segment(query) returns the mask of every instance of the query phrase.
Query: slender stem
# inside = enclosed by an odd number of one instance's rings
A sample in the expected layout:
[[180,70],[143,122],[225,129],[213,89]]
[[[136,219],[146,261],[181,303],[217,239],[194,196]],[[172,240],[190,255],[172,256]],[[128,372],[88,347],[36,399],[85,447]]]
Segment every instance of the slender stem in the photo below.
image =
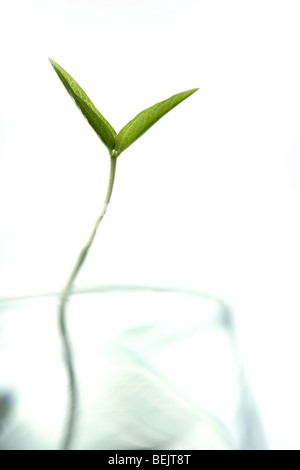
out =
[[100,214],[93,229],[88,241],[81,251],[75,265],[67,282],[60,295],[59,316],[59,328],[62,340],[64,352],[68,378],[70,394],[70,405],[69,414],[64,437],[62,445],[62,449],[66,450],[70,448],[71,443],[74,431],[75,418],[78,401],[77,382],[74,368],[71,344],[66,323],[66,306],[67,300],[72,288],[73,283],[79,272],[95,237],[99,225],[105,214],[111,198],[115,177],[117,156],[113,151],[110,154],[111,159],[110,174],[106,197]]

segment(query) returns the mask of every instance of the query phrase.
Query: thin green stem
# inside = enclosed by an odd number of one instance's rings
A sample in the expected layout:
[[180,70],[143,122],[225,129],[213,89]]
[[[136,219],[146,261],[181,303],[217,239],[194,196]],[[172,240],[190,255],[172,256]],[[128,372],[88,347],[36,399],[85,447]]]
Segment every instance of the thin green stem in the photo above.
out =
[[73,358],[71,344],[66,323],[66,308],[67,300],[72,288],[73,283],[79,272],[95,237],[98,227],[102,220],[105,214],[111,198],[115,178],[117,154],[113,151],[110,154],[111,159],[110,174],[106,197],[100,214],[93,229],[88,241],[81,251],[74,267],[60,296],[59,315],[59,328],[62,340],[69,385],[70,395],[69,414],[64,437],[62,445],[62,449],[66,450],[70,448],[71,443],[74,432],[75,419],[78,400],[77,382],[73,362]]

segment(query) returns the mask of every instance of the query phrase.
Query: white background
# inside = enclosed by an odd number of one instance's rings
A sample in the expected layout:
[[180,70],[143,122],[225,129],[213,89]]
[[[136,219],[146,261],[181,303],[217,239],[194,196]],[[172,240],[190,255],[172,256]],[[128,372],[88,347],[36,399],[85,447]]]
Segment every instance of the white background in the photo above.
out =
[[112,202],[77,284],[136,283],[190,287],[221,296],[232,306],[236,318],[240,348],[267,432],[270,448],[300,448],[299,312],[300,218],[300,6],[298,1],[136,0],[2,0],[0,10],[1,71],[0,86],[0,296],[5,296],[58,290],[63,286],[80,248],[86,240],[102,205],[109,171],[109,158],[106,149],[73,104],[48,61],[49,56],[63,66],[78,82],[117,131],[141,110],[178,92],[196,87],[201,89],[165,117],[120,157]]

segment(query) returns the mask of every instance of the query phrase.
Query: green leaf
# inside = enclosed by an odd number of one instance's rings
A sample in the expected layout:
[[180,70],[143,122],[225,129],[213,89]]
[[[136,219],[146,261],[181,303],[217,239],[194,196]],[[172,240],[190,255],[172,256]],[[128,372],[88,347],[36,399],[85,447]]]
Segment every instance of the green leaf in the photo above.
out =
[[62,67],[53,60],[49,59],[53,67],[66,89],[90,124],[108,149],[113,150],[115,146],[115,142],[116,132],[113,128],[97,109],[81,87],[77,83]]
[[195,88],[172,96],[171,97],[148,108],[138,114],[138,115],[125,125],[116,137],[115,144],[115,151],[120,154],[152,126],[162,117],[180,103],[199,89]]

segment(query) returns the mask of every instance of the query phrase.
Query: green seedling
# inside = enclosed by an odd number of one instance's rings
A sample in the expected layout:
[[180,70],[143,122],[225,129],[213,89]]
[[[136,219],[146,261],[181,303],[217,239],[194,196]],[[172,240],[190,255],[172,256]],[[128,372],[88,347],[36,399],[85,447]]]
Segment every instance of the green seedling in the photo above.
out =
[[108,150],[110,157],[110,173],[107,191],[103,207],[90,236],[86,244],[81,251],[73,269],[60,295],[59,318],[59,326],[62,339],[70,389],[70,411],[66,430],[63,441],[62,448],[67,449],[70,447],[74,430],[74,426],[77,404],[77,391],[75,371],[73,365],[71,345],[67,329],[66,320],[66,303],[76,277],[83,264],[89,250],[95,237],[98,227],[104,216],[110,201],[115,179],[116,167],[118,157],[132,144],[161,118],[176,106],[198,90],[198,88],[179,93],[146,109],[141,112],[125,125],[118,134],[110,124],[97,109],[83,90],[71,76],[58,64],[54,60],[49,59],[55,71],[68,92],[92,127]]

